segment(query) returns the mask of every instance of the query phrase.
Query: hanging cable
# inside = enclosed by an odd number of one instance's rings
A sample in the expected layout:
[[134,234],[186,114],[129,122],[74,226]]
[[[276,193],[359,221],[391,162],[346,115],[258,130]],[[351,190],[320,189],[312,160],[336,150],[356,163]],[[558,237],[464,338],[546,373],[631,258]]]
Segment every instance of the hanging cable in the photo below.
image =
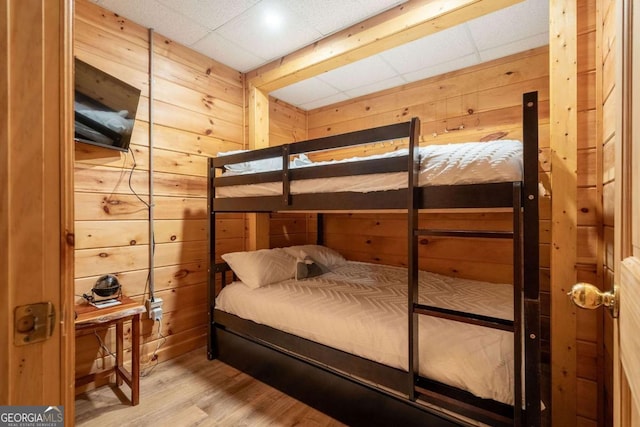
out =
[[[153,370],[157,366],[159,362],[157,354],[161,346],[165,343],[167,339],[162,333],[162,322],[158,322],[158,338],[156,347],[154,351],[149,360],[143,369],[141,370],[140,377],[146,377],[150,375]],[[154,361],[155,363],[151,365]]]
[[133,148],[130,148],[130,152],[132,156],[133,164],[130,170],[128,181],[129,188],[132,193],[136,196],[138,200],[144,204],[147,208],[150,208],[150,204],[140,197],[140,196],[134,189],[132,185],[132,179],[133,173],[137,165]]
[[149,38],[149,68],[148,72],[149,76],[149,115],[148,119],[149,159],[149,205],[148,203],[149,219],[149,268],[148,280],[149,286],[149,299],[155,302],[154,260],[155,245],[154,232],[154,187],[153,183],[154,179],[154,166],[153,159],[154,137],[153,131],[154,125],[153,119],[154,115],[153,105],[154,101],[154,65],[153,61],[154,39],[154,32],[153,28],[149,28],[148,34]]

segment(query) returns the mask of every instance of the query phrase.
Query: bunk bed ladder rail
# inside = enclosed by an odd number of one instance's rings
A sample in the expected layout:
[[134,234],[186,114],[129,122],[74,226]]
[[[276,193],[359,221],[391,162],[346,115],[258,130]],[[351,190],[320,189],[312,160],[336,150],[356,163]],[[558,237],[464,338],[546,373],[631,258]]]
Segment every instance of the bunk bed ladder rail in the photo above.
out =
[[[513,182],[511,195],[512,201],[512,231],[449,230],[413,228],[411,240],[417,243],[418,236],[427,236],[472,238],[511,239],[513,248],[513,320],[509,320],[418,303],[417,283],[410,298],[414,335],[418,328],[416,319],[420,314],[513,333],[514,341],[514,402],[522,402],[522,353],[523,349],[522,330],[523,279],[522,274],[523,257],[522,240],[522,182]],[[456,409],[490,424],[509,425],[521,425],[524,417],[521,405],[516,405],[512,408],[508,405],[496,403],[487,403],[471,396],[466,397],[468,404],[461,405],[447,400],[451,393],[446,387],[421,377],[417,373],[417,351],[414,356],[414,401],[418,396],[418,392],[424,397],[428,396],[445,406],[453,405],[448,409]],[[413,341],[412,350],[416,351],[417,341]],[[413,276],[411,284],[417,281],[417,277]],[[413,262],[417,257],[417,251]]]
[[[538,150],[538,107],[537,92],[523,94],[523,121],[524,175],[523,182],[513,182],[512,199],[512,232],[452,230],[419,230],[418,225],[418,208],[421,204],[418,182],[418,150],[413,144],[413,132],[410,140],[408,198],[408,275],[409,377],[410,385],[408,393],[410,400],[414,401],[419,397],[418,392],[440,398],[439,392],[422,388],[428,381],[418,375],[418,315],[428,315],[512,332],[514,337],[514,405],[509,417],[503,405],[497,405],[496,409],[465,405],[461,408],[486,420],[491,419],[500,424],[540,426],[540,364],[539,275]],[[514,321],[476,315],[419,304],[418,299],[418,235],[495,238],[511,238],[513,243],[513,284],[514,288],[513,307]]]
[[[420,315],[427,315],[512,332],[519,328],[520,322],[444,309],[419,303],[419,251],[418,238],[425,235],[509,239],[513,239],[515,245],[520,245],[520,240],[514,235],[520,228],[509,231],[432,230],[419,228],[419,207],[424,205],[423,193],[419,183],[419,156],[417,143],[419,136],[419,123],[417,119],[411,123],[412,128],[409,142],[407,207],[408,223],[408,383],[407,396],[414,402],[420,397],[447,408],[474,417],[481,421],[494,425],[509,425],[515,420],[509,406],[498,402],[488,403],[470,394],[424,378],[419,376],[418,320]],[[513,186],[512,199],[514,222],[519,221],[521,209],[520,182],[515,182]],[[519,257],[520,252],[514,250],[515,256]]]

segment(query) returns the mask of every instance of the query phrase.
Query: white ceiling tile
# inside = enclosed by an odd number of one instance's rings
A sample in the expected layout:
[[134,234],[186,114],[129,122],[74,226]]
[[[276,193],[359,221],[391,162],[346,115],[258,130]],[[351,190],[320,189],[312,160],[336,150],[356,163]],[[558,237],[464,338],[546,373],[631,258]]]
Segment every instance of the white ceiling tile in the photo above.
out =
[[324,73],[318,77],[325,82],[342,91],[369,85],[373,83],[391,78],[397,74],[383,59],[378,56],[372,56],[328,72]]
[[466,23],[472,35],[478,50],[486,50],[504,44],[509,41],[516,40],[543,33],[548,32],[549,8],[548,1],[538,0],[528,0],[470,21]]
[[484,62],[503,57],[527,50],[546,45],[549,43],[549,37],[548,33],[543,33],[534,36],[504,44],[497,47],[480,51],[481,60]]
[[[324,35],[329,34],[346,27],[351,23],[358,20],[361,8],[358,0],[309,0],[302,2],[298,0],[283,0],[287,7],[302,19],[306,21],[309,25],[317,30]],[[334,13],[336,10],[340,10],[339,14]]]
[[400,86],[407,82],[401,77],[399,76],[395,76],[390,78],[372,83],[368,85],[345,91],[348,96],[352,98],[369,94],[395,87]]
[[[322,37],[320,33],[313,29],[303,25],[294,13],[275,0],[263,0],[240,16],[228,22],[217,30],[218,34],[235,43],[246,50],[260,53],[260,56],[270,59],[285,55],[306,45]],[[278,14],[282,20],[282,25],[278,28],[273,28],[268,25],[267,18],[274,14]]]
[[299,105],[298,107],[305,110],[309,110],[322,107],[328,105],[334,104],[349,99],[349,96],[342,92],[323,98]]
[[363,16],[373,16],[398,5],[403,4],[407,2],[407,0],[358,0],[360,3]]
[[138,0],[134,1],[124,0],[99,0],[99,5],[143,26],[154,29],[154,31],[179,43],[188,46],[203,37],[208,33],[208,29],[190,20],[183,15],[178,13],[155,0]]
[[267,58],[262,58],[238,46],[214,32],[212,32],[189,47],[234,69],[241,72],[246,72],[255,68],[260,64],[267,62]]
[[295,105],[305,104],[316,100],[337,94],[339,91],[328,84],[317,78],[311,78],[272,92],[270,95]]
[[460,57],[466,56],[475,52],[475,48],[466,31],[462,26],[447,29],[387,51],[380,54],[391,66],[401,74],[407,74],[418,70],[435,66],[441,63],[448,62]]
[[403,2],[396,0],[383,0],[370,2],[365,0],[364,6],[362,0],[280,0],[283,4],[311,26],[324,35],[327,35],[348,27],[355,23],[360,22],[394,5]]
[[197,23],[206,28],[213,30],[219,27],[230,20],[241,14],[260,1],[258,0],[217,0],[213,1],[209,0],[157,0],[162,4],[175,11],[182,14]]
[[442,74],[475,65],[479,63],[478,55],[472,54],[451,61],[439,64],[419,70],[409,73],[403,75],[403,78],[408,82],[412,82],[417,81]]

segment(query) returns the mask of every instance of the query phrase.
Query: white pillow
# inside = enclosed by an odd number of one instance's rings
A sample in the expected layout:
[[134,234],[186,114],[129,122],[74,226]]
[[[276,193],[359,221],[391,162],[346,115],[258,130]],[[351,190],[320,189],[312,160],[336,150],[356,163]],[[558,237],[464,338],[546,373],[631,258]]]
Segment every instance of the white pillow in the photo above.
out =
[[[228,171],[239,173],[252,172],[250,173],[263,172],[282,169],[282,157],[275,157],[273,158],[230,164],[226,164],[225,167]],[[295,168],[313,165],[313,163],[303,152],[290,160],[289,168]],[[247,152],[248,150],[233,150],[235,151],[219,152],[217,156],[223,156]]]
[[303,259],[307,256],[329,268],[336,267],[346,264],[346,259],[338,252],[330,248],[319,245],[300,245],[294,246],[283,248],[289,254],[297,259]]
[[296,157],[292,158],[290,164],[290,168],[294,168],[303,167],[314,165],[314,162],[311,161],[306,154],[302,153]]
[[296,259],[281,248],[274,249],[264,249],[255,251],[227,253],[221,256],[243,283],[253,289],[273,283],[293,278],[295,274],[296,264]]

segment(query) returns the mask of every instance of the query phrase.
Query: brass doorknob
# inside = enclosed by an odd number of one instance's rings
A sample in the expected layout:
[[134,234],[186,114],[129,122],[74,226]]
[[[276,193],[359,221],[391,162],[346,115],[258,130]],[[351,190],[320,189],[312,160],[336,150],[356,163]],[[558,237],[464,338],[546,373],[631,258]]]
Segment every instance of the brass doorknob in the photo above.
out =
[[609,308],[612,313],[613,317],[617,317],[618,311],[618,296],[615,290],[611,292],[602,292],[594,285],[587,283],[576,283],[568,294],[573,303],[582,308],[589,309],[595,309],[601,306]]

